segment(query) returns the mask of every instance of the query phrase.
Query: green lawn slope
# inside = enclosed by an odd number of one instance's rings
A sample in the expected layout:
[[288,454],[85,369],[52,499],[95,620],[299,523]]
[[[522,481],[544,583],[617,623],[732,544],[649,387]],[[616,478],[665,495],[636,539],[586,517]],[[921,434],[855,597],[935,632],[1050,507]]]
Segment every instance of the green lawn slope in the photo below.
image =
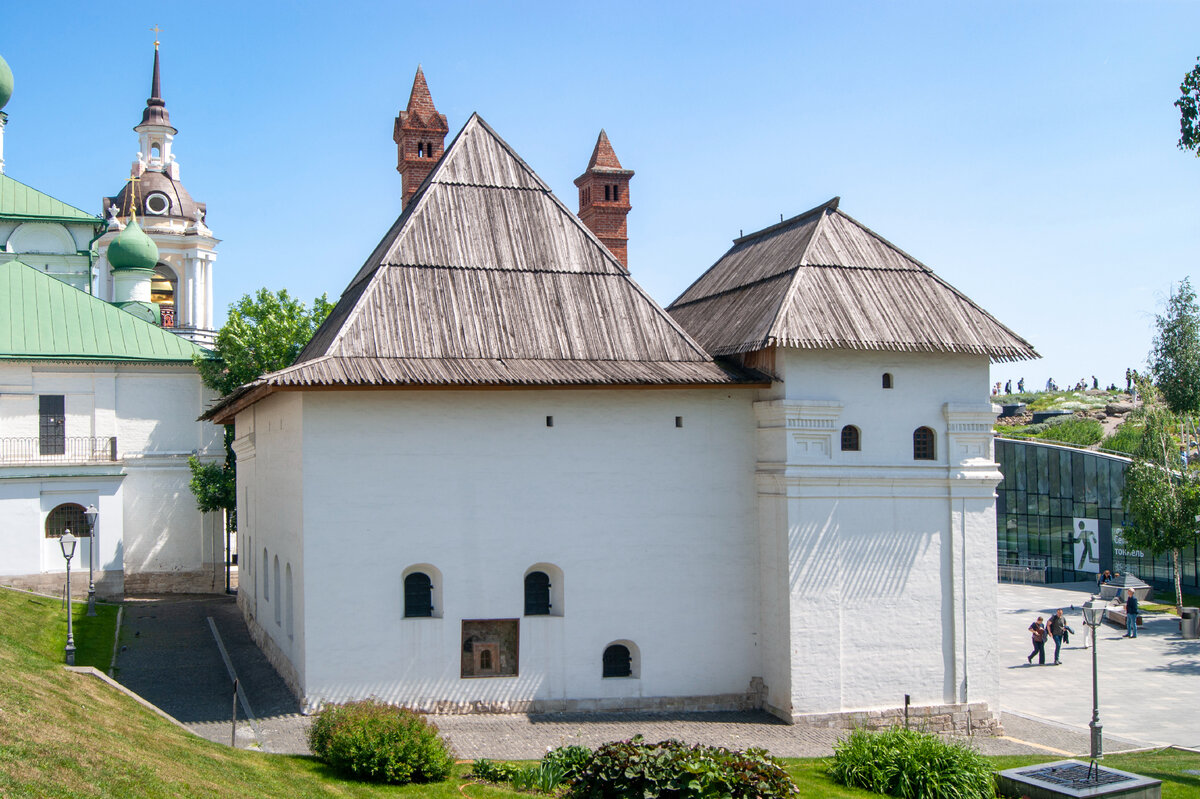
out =
[[[66,630],[65,615],[59,600],[0,588],[0,798],[109,797],[116,799],[152,799],[174,797],[389,797],[410,796],[478,799],[531,796],[465,779],[470,765],[460,765],[452,779],[442,784],[393,787],[343,781],[313,758],[266,754],[233,749],[203,740],[168,722],[94,677],[67,672],[62,668]],[[1200,778],[1187,772],[1200,770],[1200,754],[1168,751],[1107,757],[1106,764],[1164,780],[1164,799],[1200,799]],[[85,604],[76,603],[77,664],[106,669],[111,654],[117,607],[101,604],[97,618],[84,617]],[[787,759],[785,764],[800,788],[799,797],[866,797],[874,795],[830,783],[823,759]],[[1058,759],[1054,757],[992,758],[998,769]]]

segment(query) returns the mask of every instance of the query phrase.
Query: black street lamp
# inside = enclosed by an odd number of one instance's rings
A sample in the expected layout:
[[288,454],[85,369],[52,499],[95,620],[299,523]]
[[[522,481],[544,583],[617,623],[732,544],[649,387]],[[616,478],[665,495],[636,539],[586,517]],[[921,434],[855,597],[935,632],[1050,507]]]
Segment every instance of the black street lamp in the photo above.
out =
[[1105,614],[1105,602],[1094,597],[1083,605],[1082,610],[1085,624],[1092,628],[1092,651],[1093,667],[1092,671],[1093,685],[1093,708],[1092,719],[1089,725],[1091,749],[1090,754],[1092,765],[1098,772],[1099,767],[1096,761],[1103,757],[1102,736],[1102,726],[1099,719],[1098,706],[1098,685],[1097,670],[1098,628],[1103,622]]
[[94,571],[97,559],[98,536],[97,527],[99,512],[94,504],[89,504],[84,513],[88,523],[90,532],[89,545],[89,583],[87,616],[92,617],[96,616],[95,601]]
[[66,595],[68,628],[67,641],[65,648],[66,663],[72,667],[75,663],[75,653],[76,649],[73,636],[70,578],[70,563],[75,551],[77,539],[66,529],[60,539],[60,545],[63,555],[66,560]]

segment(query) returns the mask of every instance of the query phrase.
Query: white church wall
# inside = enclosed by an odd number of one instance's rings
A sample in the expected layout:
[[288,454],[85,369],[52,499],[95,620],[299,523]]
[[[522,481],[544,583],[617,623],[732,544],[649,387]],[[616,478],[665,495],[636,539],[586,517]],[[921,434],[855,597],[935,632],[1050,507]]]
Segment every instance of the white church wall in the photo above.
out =
[[[192,366],[48,363],[5,364],[0,370],[0,442],[5,448],[0,464],[9,495],[3,502],[14,515],[5,517],[6,551],[25,553],[5,559],[0,572],[31,588],[39,584],[39,575],[64,569],[56,541],[44,539],[45,516],[62,502],[95,503],[101,512],[100,556],[105,565],[104,591],[111,594],[125,591],[213,590],[213,575],[223,560],[220,521],[200,513],[188,486],[187,456],[196,451],[212,456],[221,455],[220,429],[197,420],[209,395]],[[46,466],[38,451],[40,395],[63,395],[68,456],[54,465],[54,480],[45,478]],[[110,437],[118,439],[117,461],[108,461]],[[79,556],[86,566],[89,543],[83,542]],[[89,452],[98,457],[82,460],[73,456]]]
[[[786,716],[897,707],[907,694],[919,705],[986,701],[996,709],[991,673],[996,673],[994,654],[974,649],[967,663],[962,629],[983,634],[995,626],[984,603],[976,601],[994,581],[994,531],[992,495],[998,475],[990,457],[990,426],[984,434],[972,429],[991,412],[987,402],[987,359],[969,356],[782,351],[777,360],[786,379],[781,391],[755,405],[759,420],[759,491],[766,549],[787,541],[787,655],[772,649],[767,703]],[[913,460],[913,430],[923,425],[935,430],[936,459]],[[967,573],[969,601],[964,603],[959,564],[964,546],[993,565],[973,566]],[[847,424],[860,428],[860,451],[841,451],[841,430]],[[764,603],[764,631],[784,624],[778,607]],[[967,511],[956,526],[951,492],[963,495]],[[787,664],[789,689],[770,684]],[[764,582],[780,580],[764,559]],[[892,388],[883,388],[883,373],[892,375]]]
[[[715,390],[418,392],[313,392],[304,395],[304,692],[311,701],[371,696],[427,707],[517,707],[589,699],[579,707],[625,706],[662,697],[742,697],[761,667],[758,645],[758,550],[753,482],[753,420],[746,390]],[[462,679],[460,673],[463,619],[518,619],[520,632],[518,677]],[[551,563],[562,569],[564,616],[523,617],[523,575],[535,563]],[[402,574],[407,566],[426,563],[436,566],[441,578],[442,618],[404,618]],[[638,650],[639,676],[602,679],[601,658],[607,644],[630,640]],[[260,458],[264,418],[259,414],[256,433]],[[258,487],[267,487],[259,460]],[[268,524],[259,513],[259,535]]]

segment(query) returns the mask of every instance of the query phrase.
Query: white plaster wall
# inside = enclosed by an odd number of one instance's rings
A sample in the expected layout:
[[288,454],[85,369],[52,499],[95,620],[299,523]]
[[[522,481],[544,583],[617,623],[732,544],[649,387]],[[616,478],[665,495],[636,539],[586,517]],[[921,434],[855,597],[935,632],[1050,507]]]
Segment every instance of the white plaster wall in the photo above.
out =
[[[44,524],[47,513],[62,502],[95,503],[100,510],[100,555],[105,570],[176,575],[213,571],[222,558],[219,526],[198,511],[189,487],[187,456],[196,450],[212,457],[221,453],[220,428],[196,421],[210,396],[191,365],[62,364],[51,361],[0,365],[0,438],[38,437],[38,395],[65,394],[65,436],[117,436],[118,463],[41,463],[11,459],[0,463],[0,516],[5,522],[0,530],[0,575],[27,575],[62,570],[63,565],[57,542],[44,539]],[[89,544],[84,541],[77,559],[86,566]]]
[[[760,675],[757,513],[753,486],[754,446],[750,391],[717,389],[624,391],[314,392],[303,395],[304,688],[310,700],[372,695],[403,702],[716,695],[745,693],[751,678]],[[460,679],[461,620],[521,618],[520,672],[517,678]],[[268,519],[264,495],[282,487],[263,461],[264,442],[271,438],[260,412],[256,421],[256,537],[289,552],[291,515]],[[431,563],[441,571],[442,619],[404,619],[401,575],[408,565]],[[538,561],[563,569],[564,616],[523,618],[523,574]],[[640,649],[640,678],[601,679],[601,657],[606,645],[629,639]],[[280,491],[280,511],[298,496]]]
[[[250,593],[245,601],[264,632],[301,677],[305,672],[305,632],[308,624],[305,614],[305,557],[301,534],[306,503],[301,500],[304,472],[302,457],[304,423],[302,394],[282,393],[267,398],[237,416],[238,493],[247,542],[246,561],[252,561]],[[293,575],[292,611],[294,620],[290,636],[287,630],[287,595],[284,580],[289,564]],[[280,581],[275,580],[274,563],[278,557]],[[345,582],[352,583],[359,579],[357,574],[348,574]],[[335,498],[335,507],[343,507],[345,499]],[[266,551],[266,569],[262,566]]]
[[[789,715],[901,706],[906,693],[916,705],[986,700],[995,709],[997,663],[986,637],[996,624],[985,598],[994,590],[994,485],[999,476],[991,459],[990,432],[977,433],[970,411],[987,417],[988,364],[984,357],[782,350],[776,361],[785,380],[758,403],[758,486],[764,551],[775,551],[787,541],[787,608],[767,600],[763,605],[763,630],[786,634],[786,646],[769,646],[767,703]],[[936,432],[937,460],[913,461],[912,432],[921,425]],[[848,423],[861,430],[861,452],[841,452],[840,431]],[[783,574],[763,559],[764,595],[775,591]],[[884,371],[893,374],[893,389],[881,388]]]

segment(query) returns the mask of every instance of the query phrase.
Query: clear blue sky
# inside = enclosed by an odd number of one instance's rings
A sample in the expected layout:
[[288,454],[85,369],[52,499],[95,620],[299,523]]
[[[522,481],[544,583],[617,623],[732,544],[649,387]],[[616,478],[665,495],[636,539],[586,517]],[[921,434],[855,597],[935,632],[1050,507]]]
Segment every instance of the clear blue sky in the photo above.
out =
[[1200,53],[1200,2],[787,2],[286,2],[9,3],[4,8],[0,50],[16,76],[4,151],[7,174],[89,211],[121,188],[137,148],[135,126],[148,95],[154,24],[161,26],[163,85],[184,185],[209,208],[208,223],[221,240],[214,292],[219,308],[262,286],[336,298],[401,210],[392,128],[420,62],[453,135],[477,110],[574,209],[574,186],[602,126],[632,179],[629,252],[632,274],[661,304],[667,304],[728,248],[732,239],[840,195],[842,209],[929,266],[1037,347],[1043,360],[993,367],[993,379],[1122,381],[1126,366],[1143,367],[1158,313],[1173,284],[1192,273],[1200,238],[1200,159],[1178,150],[1177,85]]

